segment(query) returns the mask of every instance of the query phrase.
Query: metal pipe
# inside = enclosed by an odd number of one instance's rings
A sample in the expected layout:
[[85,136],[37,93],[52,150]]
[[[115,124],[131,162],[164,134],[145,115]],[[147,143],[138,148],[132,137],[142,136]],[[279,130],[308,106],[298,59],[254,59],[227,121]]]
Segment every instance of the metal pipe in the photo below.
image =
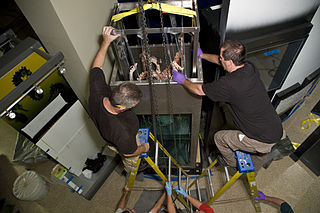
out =
[[210,187],[211,196],[214,196],[214,193],[212,181],[211,176],[212,178],[211,173],[211,172],[209,168],[207,168],[208,172],[209,187]]
[[180,188],[181,184],[181,168],[179,168],[178,179],[178,185]]
[[169,157],[168,168],[168,181],[171,182],[171,157]]
[[159,147],[158,143],[156,143],[155,150],[155,164],[158,168],[158,153]]
[[[184,33],[193,33],[198,31],[200,30],[196,27],[183,27],[183,29],[180,28],[182,27],[164,27],[163,29],[164,33],[167,33],[175,35],[175,34]],[[116,35],[117,34],[125,35],[123,34],[130,35],[136,35],[141,33],[141,29],[114,29],[112,32],[112,34]],[[161,28],[147,28],[145,29],[148,34],[156,34],[161,33]]]
[[230,179],[229,173],[227,167],[224,167],[225,172],[226,176],[227,183]]
[[199,185],[199,181],[197,179],[196,183],[197,187],[198,197],[199,199],[198,200],[202,202],[201,193]]
[[[186,182],[186,186],[185,187],[187,194],[191,196],[190,192],[190,188],[188,187],[189,185],[189,177],[187,177]],[[189,200],[188,199],[187,202],[190,206],[190,212],[193,213],[192,203],[191,206]]]

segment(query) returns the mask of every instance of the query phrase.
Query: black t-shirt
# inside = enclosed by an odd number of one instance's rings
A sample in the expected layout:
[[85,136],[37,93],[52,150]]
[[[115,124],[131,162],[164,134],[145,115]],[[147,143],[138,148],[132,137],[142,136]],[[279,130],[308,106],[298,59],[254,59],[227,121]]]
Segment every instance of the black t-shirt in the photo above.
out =
[[246,61],[245,66],[220,78],[219,80],[203,85],[202,88],[205,94],[213,101],[221,101],[226,102],[231,112],[235,126],[248,137],[266,143],[275,143],[280,141],[283,133],[281,121],[274,109],[271,103],[264,86],[260,79],[259,74],[252,63]]
[[90,85],[89,108],[91,116],[103,139],[118,149],[120,153],[125,154],[132,154],[137,148],[136,139],[136,135],[139,128],[139,122],[137,117],[135,113],[130,110],[125,111],[120,113],[116,115],[110,113],[104,108],[103,101],[104,97],[110,97],[111,93],[111,89],[109,85],[107,85],[105,81],[105,77],[103,71],[99,68],[94,68],[90,70]]

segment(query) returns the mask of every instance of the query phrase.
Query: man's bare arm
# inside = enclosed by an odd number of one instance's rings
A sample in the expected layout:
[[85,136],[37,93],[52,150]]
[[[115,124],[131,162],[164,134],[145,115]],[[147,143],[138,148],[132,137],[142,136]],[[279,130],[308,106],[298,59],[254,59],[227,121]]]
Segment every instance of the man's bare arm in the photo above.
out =
[[110,44],[110,43],[118,37],[121,35],[119,34],[115,35],[111,35],[111,32],[114,28],[110,26],[105,26],[102,31],[103,41],[98,52],[97,53],[92,65],[92,68],[97,67],[102,68],[104,64],[107,51]]
[[202,53],[200,56],[201,58],[213,63],[218,64],[216,65],[221,65],[219,57],[219,55],[214,54]]
[[193,83],[190,81],[186,79],[185,79],[182,84],[183,86],[191,92],[197,95],[201,96],[205,96],[205,94],[202,89],[202,84],[197,83]]
[[186,198],[190,201],[192,205],[196,207],[198,210],[202,204],[202,202],[194,198],[189,195],[188,194]]
[[134,153],[130,154],[123,154],[123,156],[127,157],[131,157],[141,155],[139,154],[145,153],[149,151],[149,143],[144,143],[139,146],[138,147]]
[[172,195],[168,195],[167,198],[167,204],[168,212],[171,213],[176,213],[175,207],[172,199]]
[[130,189],[126,186],[125,186],[122,197],[121,198],[118,204],[117,208],[123,209],[125,208],[125,204],[126,198]]

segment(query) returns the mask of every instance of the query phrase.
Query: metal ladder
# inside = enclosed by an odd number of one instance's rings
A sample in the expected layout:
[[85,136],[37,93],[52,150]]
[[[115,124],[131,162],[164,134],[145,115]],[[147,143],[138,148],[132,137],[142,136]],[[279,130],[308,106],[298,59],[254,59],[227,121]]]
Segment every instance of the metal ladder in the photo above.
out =
[[235,151],[235,156],[237,160],[237,164],[238,168],[237,172],[230,178],[229,173],[227,167],[224,167],[227,182],[224,184],[218,192],[214,194],[214,192],[211,177],[212,177],[211,172],[211,168],[217,163],[217,159],[216,159],[210,164],[208,168],[204,170],[202,174],[194,181],[188,186],[190,187],[194,184],[207,173],[208,173],[208,175],[210,190],[212,197],[207,203],[209,205],[211,204],[220,196],[239,178],[245,173],[246,174],[249,185],[251,198],[253,202],[256,212],[261,212],[261,208],[260,203],[259,201],[254,199],[258,196],[257,184],[256,183],[253,163],[250,154],[239,151]]
[[[186,176],[186,182],[185,186],[186,192],[190,195],[191,188],[195,183],[198,196],[198,200],[202,202],[202,199],[200,191],[199,180],[207,174],[210,191],[209,189],[211,199],[207,203],[209,206],[213,202],[235,182],[242,174],[246,173],[247,177],[249,183],[250,191],[256,212],[261,212],[260,202],[254,199],[254,198],[258,196],[256,183],[254,169],[250,154],[245,153],[238,151],[235,152],[238,163],[238,170],[235,175],[230,178],[229,173],[227,167],[224,168],[225,170],[227,182],[217,193],[214,193],[211,170],[217,162],[216,158],[190,185],[189,183],[191,178],[183,169],[178,163],[169,153],[162,145],[158,140],[155,141],[154,135],[150,132],[148,128],[142,128],[138,130],[138,135],[140,143],[148,143],[149,136],[153,141],[157,143],[156,149],[159,148],[166,154],[169,159],[168,166],[168,178],[167,178],[149,156],[145,153],[141,154],[135,166],[131,171],[130,176],[128,180],[127,187],[132,188],[134,184],[141,160],[145,159],[146,161],[163,181],[164,182],[171,182],[171,162],[178,168],[178,186],[182,186],[181,185],[182,174]],[[182,196],[177,194],[175,190],[173,190],[173,195],[192,213],[193,213],[192,205],[188,202],[186,202]],[[127,199],[130,195],[130,190],[127,197]]]
[[[146,161],[151,167],[159,176],[164,182],[172,181],[171,180],[171,163],[173,163],[179,170],[179,184],[181,184],[181,174],[182,172],[185,176],[190,177],[177,162],[162,145],[158,140],[155,141],[155,138],[153,134],[146,128],[142,128],[138,130],[138,135],[140,143],[147,143],[149,137],[155,142],[159,145],[155,147],[157,148],[155,149],[159,148],[167,155],[169,159],[168,174],[168,179],[167,178],[153,161],[148,155],[147,153],[144,153],[140,155],[138,160],[135,166],[131,171],[128,181],[127,186],[128,188],[132,188],[134,184],[137,172],[138,171],[141,160],[141,159],[145,159]],[[182,196],[177,194],[173,189],[173,195],[188,209],[190,209],[190,205],[184,200]],[[129,197],[130,193],[126,196]],[[156,161],[157,163],[157,158]]]

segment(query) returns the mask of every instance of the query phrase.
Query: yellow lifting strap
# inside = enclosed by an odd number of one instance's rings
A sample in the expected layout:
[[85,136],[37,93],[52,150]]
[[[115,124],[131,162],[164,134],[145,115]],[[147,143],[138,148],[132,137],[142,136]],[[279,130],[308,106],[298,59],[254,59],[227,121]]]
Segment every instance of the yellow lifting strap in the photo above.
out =
[[[180,15],[190,17],[197,16],[197,15],[196,11],[195,11],[188,9],[171,5],[160,3],[146,3],[148,4],[144,4],[143,9],[146,10],[150,9],[150,8],[158,10],[160,10],[160,4],[161,4],[161,11],[163,12]],[[129,11],[120,13],[113,16],[111,20],[114,22],[116,22],[120,20],[125,17],[135,14],[139,12],[139,8],[136,8]]]
[[291,142],[292,146],[293,144],[294,149],[296,149],[301,145],[299,143]]
[[[315,122],[319,127],[320,125],[320,118],[315,118],[313,114],[311,112],[308,116],[313,118],[305,119],[305,120],[301,122],[301,129],[302,129],[304,130],[309,128],[311,124],[311,122]],[[306,128],[305,125],[303,124],[306,124],[304,123],[308,122]]]
[[[156,143],[158,143],[159,147],[167,156],[171,158],[172,163],[180,169],[181,169],[181,171],[186,177],[190,177],[189,176],[184,170],[178,163],[169,153],[162,145],[157,139]],[[154,135],[150,132],[149,131],[149,136],[155,143],[155,139]]]

